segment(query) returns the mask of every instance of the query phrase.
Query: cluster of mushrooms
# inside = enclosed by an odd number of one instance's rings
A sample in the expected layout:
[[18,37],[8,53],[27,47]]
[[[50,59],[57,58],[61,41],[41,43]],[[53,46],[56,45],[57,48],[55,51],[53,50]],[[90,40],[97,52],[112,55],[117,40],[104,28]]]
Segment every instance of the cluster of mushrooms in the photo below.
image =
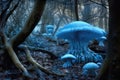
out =
[[[84,63],[85,65],[83,67],[83,74],[87,73],[86,72],[86,70],[88,74],[89,70],[93,70],[94,71],[94,69],[98,69],[99,67],[100,66],[96,63],[102,63],[103,59],[102,56],[89,49],[88,44],[89,46],[90,41],[95,40],[95,39],[99,41],[101,47],[102,46],[104,45],[103,42],[106,38],[106,34],[105,30],[102,29],[98,27],[96,27],[86,22],[82,21],[76,21],[72,22],[66,25],[57,32],[56,35],[57,38],[67,40],[69,44],[69,48],[66,54],[62,56],[61,55],[61,60],[65,61],[64,62],[63,67],[66,68],[72,66],[72,64],[77,63]],[[96,73],[95,72],[92,73],[96,75]]]

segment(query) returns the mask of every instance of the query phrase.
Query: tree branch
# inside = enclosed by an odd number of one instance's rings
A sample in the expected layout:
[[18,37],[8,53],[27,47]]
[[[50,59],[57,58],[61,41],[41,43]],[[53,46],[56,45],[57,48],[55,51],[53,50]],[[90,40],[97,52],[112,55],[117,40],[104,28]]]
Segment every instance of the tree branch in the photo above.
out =
[[4,8],[3,5],[5,6],[5,9],[2,9],[1,12],[0,16],[3,17],[1,16],[5,15],[8,9],[9,8],[12,1],[13,0],[8,0],[5,5],[2,1],[1,3],[3,4],[2,7],[3,8]]
[[18,1],[14,6],[9,12],[6,16],[5,20],[6,22],[9,17],[18,6],[20,1],[22,0],[18,0]]
[[92,0],[89,0],[89,1],[102,6],[107,9],[108,8],[105,6],[109,6],[102,3],[97,2]]
[[4,4],[2,2],[2,7],[3,9],[3,4],[5,7],[5,9],[1,10],[0,19],[0,32],[4,30],[3,29],[6,23],[6,19],[5,19],[7,14],[7,10],[8,10],[12,1],[13,0],[9,0],[5,3],[7,4]]
[[20,33],[19,31],[19,34],[15,35],[11,40],[12,47],[13,45],[14,47],[17,46],[23,42],[26,38],[26,37],[30,36],[29,35],[33,30],[39,21],[43,12],[46,1],[47,0],[41,0],[43,1],[39,0],[36,0],[35,5],[34,3],[34,7],[26,23]]

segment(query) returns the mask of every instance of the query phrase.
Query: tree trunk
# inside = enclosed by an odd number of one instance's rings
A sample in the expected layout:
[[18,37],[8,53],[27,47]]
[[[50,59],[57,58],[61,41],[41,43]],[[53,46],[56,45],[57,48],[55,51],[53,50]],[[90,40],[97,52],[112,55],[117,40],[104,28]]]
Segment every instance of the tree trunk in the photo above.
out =
[[[19,60],[13,48],[14,47],[16,47],[24,41],[29,35],[33,30],[37,24],[41,17],[42,13],[43,12],[46,0],[40,1],[41,0],[36,0],[34,6],[33,10],[30,15],[25,25],[21,31],[22,32],[20,32],[15,36],[9,40],[8,39],[3,30],[2,30],[0,35],[4,45],[4,47],[9,55],[8,57],[10,57],[12,61],[18,69],[22,70],[24,75],[28,77],[31,77],[28,71],[27,70],[22,64]],[[3,20],[5,19],[7,22],[7,18],[8,18],[10,14],[7,14]],[[18,4],[15,6],[16,7],[12,9],[9,13],[12,13],[15,8],[16,8]],[[3,28],[5,27],[3,26],[2,26]],[[1,29],[1,25],[0,27]]]
[[101,70],[100,74],[96,80],[120,80],[120,35],[119,37],[120,33],[120,12],[118,10],[120,6],[119,2],[120,4],[120,1],[118,0],[108,0],[109,4],[109,28],[108,41],[108,45],[107,54],[108,54],[105,61],[104,62],[103,66]]
[[33,30],[39,21],[41,17],[42,13],[44,9],[44,7],[46,0],[36,0],[35,5],[32,11],[32,12],[29,17],[26,23],[21,31],[22,32],[18,32],[20,33],[18,34],[11,39],[12,46],[15,46],[13,47],[17,46],[23,42],[29,35]]
[[75,5],[74,3],[75,11],[75,18],[78,22],[79,21],[79,17],[78,10],[78,0],[75,0]]
[[118,0],[108,0],[109,2],[110,13],[109,16],[110,14],[109,19],[109,28],[108,43],[108,54],[110,58],[109,71],[109,78],[107,79],[112,80],[120,80],[120,73],[119,75],[120,71],[120,11],[119,13],[118,8],[120,7],[120,3],[119,5],[120,1]]

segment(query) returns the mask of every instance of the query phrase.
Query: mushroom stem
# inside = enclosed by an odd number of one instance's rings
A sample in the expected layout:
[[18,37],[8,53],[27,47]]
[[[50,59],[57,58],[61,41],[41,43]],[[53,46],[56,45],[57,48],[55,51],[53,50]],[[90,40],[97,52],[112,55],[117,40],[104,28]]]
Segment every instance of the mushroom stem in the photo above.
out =
[[81,46],[81,42],[75,41],[71,41],[70,44],[70,50],[74,50],[81,51],[82,50]]
[[66,61],[63,65],[64,68],[67,68],[72,66],[72,65],[71,61],[67,60],[69,61]]
[[[82,62],[95,61],[93,60],[97,61],[99,60],[95,60],[99,57],[101,57],[89,49],[88,44],[90,43],[87,41],[70,41],[70,48],[67,53],[71,54],[75,56],[76,56],[77,60],[77,62]],[[101,58],[101,60],[102,60],[102,59]]]

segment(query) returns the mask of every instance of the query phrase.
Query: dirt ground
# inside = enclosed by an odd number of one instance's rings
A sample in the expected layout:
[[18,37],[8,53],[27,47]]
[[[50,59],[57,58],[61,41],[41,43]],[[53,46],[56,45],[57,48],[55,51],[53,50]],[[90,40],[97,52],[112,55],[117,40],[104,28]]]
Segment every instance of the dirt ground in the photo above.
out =
[[[59,56],[57,59],[51,59],[49,55],[45,53],[43,53],[39,51],[30,51],[32,56],[37,62],[50,71],[58,73],[65,73],[65,76],[61,77],[52,75],[48,75],[43,72],[40,70],[30,70],[28,69],[32,66],[26,59],[26,57],[24,53],[20,53],[19,56],[20,61],[21,61],[28,70],[32,76],[32,78],[28,78],[23,76],[21,71],[16,68],[15,66],[10,63],[6,65],[3,61],[5,59],[1,59],[4,58],[1,54],[0,57],[0,80],[94,80],[95,77],[89,76],[90,77],[85,77],[81,75],[82,68],[83,64],[82,63],[76,64],[75,63],[72,67],[68,68],[63,68],[62,66],[63,62],[61,61],[59,57],[61,56],[65,54],[66,51],[67,53],[68,45],[69,44],[59,45],[58,45],[54,42],[53,42],[46,40],[47,41],[43,43],[48,43],[43,45],[46,46],[43,48],[51,52],[55,53]],[[4,69],[4,68],[3,64],[7,66],[11,65],[12,67],[7,68],[9,69]],[[98,71],[99,73],[99,70]]]

